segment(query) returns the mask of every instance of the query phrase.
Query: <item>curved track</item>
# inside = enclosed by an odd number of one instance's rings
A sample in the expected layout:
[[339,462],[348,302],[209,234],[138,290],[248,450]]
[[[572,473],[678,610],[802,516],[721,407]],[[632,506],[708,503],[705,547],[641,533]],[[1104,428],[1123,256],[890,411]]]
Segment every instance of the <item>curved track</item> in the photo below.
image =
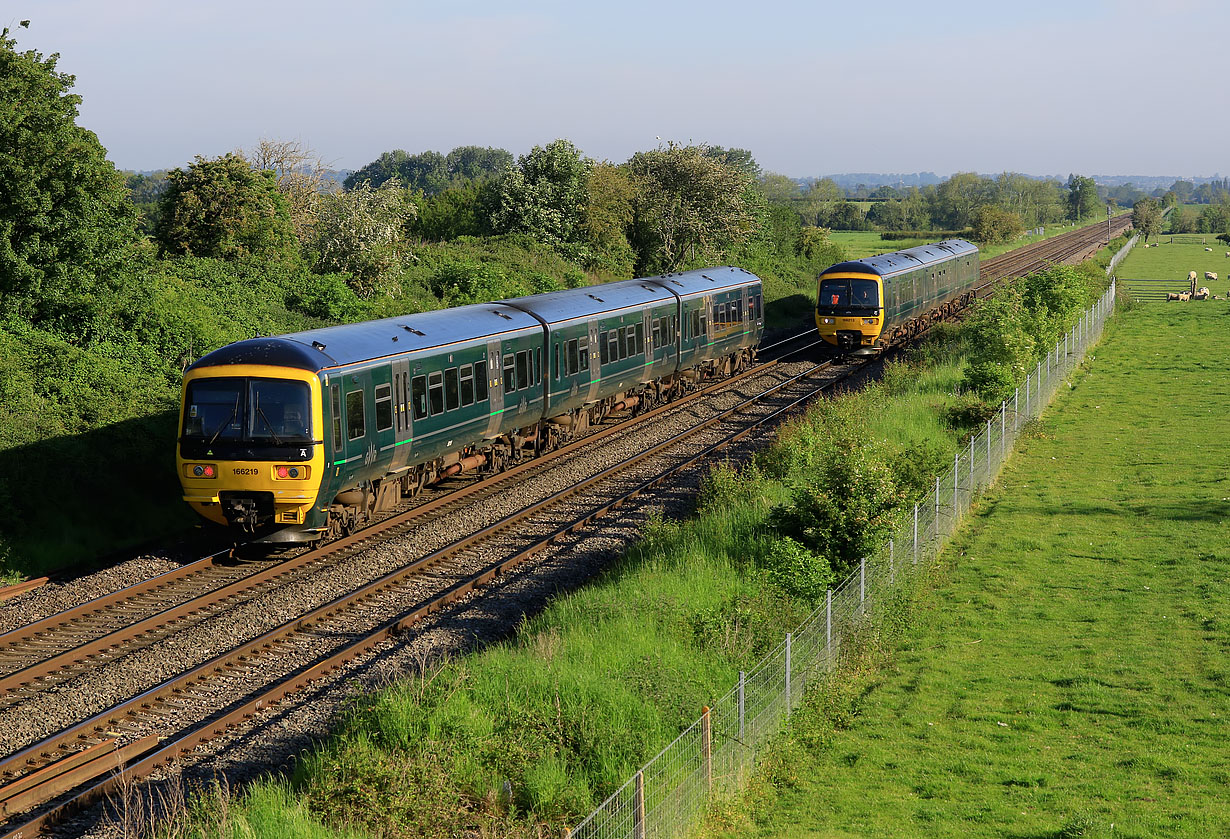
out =
[[[695,426],[522,508],[166,680],[0,759],[0,819],[10,820],[5,838],[32,835],[73,809],[106,794],[118,783],[113,771],[120,766],[129,777],[141,777],[361,655],[376,644],[504,574],[560,538],[769,423],[860,371],[866,362],[843,364],[824,360],[800,374],[782,378]],[[630,434],[664,414],[689,410],[717,392],[768,374],[812,334],[811,330],[761,350],[778,358],[621,424],[605,427],[551,454],[414,507],[344,539],[265,568],[229,565],[218,554],[0,637],[0,705],[18,706],[86,669],[102,667],[141,647],[263,594],[292,577],[318,573],[323,564],[360,552],[380,541],[402,538],[425,521],[505,492],[533,474],[549,472],[558,457],[583,456],[617,434]],[[984,262],[982,297],[1004,278],[1021,275],[1057,262],[1074,261],[1105,245],[1105,225],[1075,231]],[[719,441],[683,455],[677,452],[703,430],[727,426]],[[650,478],[628,480],[629,469],[665,458],[669,462],[653,468]],[[424,594],[426,570],[449,581]],[[368,629],[356,633],[351,617],[357,613],[369,613]],[[543,534],[523,539],[516,534],[534,519]],[[579,514],[566,506],[590,493]],[[227,686],[244,685],[239,698]],[[1131,221],[1121,217],[1116,233]]]

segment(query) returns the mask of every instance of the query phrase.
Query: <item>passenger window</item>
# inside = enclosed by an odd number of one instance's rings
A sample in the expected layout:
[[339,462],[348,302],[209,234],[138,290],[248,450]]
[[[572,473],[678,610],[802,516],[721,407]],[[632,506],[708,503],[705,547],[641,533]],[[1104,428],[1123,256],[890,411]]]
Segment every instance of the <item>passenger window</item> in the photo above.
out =
[[428,411],[426,377],[421,375],[413,378],[411,385],[413,410],[415,419],[425,419],[428,415]]
[[698,335],[703,338],[707,338],[708,334],[708,326],[706,317],[706,313],[703,309],[698,311],[699,319],[699,330]]
[[393,423],[392,400],[392,393],[390,385],[378,385],[375,389],[376,426],[378,431],[386,431],[392,429]]
[[609,332],[599,337],[600,361],[600,365],[605,366],[610,361],[609,344]]
[[516,358],[515,354],[510,354],[503,357],[504,390],[505,394],[514,392],[516,388],[515,370],[516,364]]
[[553,346],[553,365],[554,377],[557,381],[561,378],[560,363],[560,346],[558,343]]
[[578,351],[579,371],[589,371],[589,349],[587,339],[578,339]]
[[604,344],[606,350],[610,360],[615,361],[619,360],[619,350],[618,345],[619,331],[616,329],[608,332]]
[[520,390],[529,387],[530,382],[529,355],[528,351],[523,351],[516,352],[515,359],[516,385],[516,389]]
[[465,365],[460,368],[460,402],[461,406],[468,406],[475,403],[473,369],[471,365]]
[[633,325],[629,325],[624,329],[625,347],[625,357],[633,357],[636,353],[636,346],[635,329]]
[[459,404],[459,391],[458,372],[456,368],[450,368],[445,370],[444,374],[445,386],[445,406],[446,410],[456,410]]
[[434,416],[439,415],[444,413],[444,397],[443,374],[439,371],[434,371],[429,374],[428,379],[428,390],[431,414]]
[[578,348],[578,343],[577,339],[573,339],[567,342],[566,375],[570,376],[574,375],[579,371]]
[[639,357],[645,355],[644,330],[644,321],[634,324],[635,335],[636,353]]
[[663,339],[661,327],[661,319],[654,319],[652,326],[652,345],[655,350],[661,348],[663,345]]
[[474,364],[474,374],[477,387],[477,394],[476,398],[477,402],[482,402],[487,401],[489,393],[488,391],[487,364],[485,360],[480,360]]
[[365,436],[364,394],[362,390],[349,392],[346,395],[346,414],[348,437],[351,441]]
[[340,385],[334,384],[331,388],[331,402],[333,434],[333,447],[335,452],[340,451],[343,445],[342,429],[343,419],[340,391]]
[[534,372],[533,381],[535,385],[541,385],[543,377],[542,347],[535,347],[534,356]]

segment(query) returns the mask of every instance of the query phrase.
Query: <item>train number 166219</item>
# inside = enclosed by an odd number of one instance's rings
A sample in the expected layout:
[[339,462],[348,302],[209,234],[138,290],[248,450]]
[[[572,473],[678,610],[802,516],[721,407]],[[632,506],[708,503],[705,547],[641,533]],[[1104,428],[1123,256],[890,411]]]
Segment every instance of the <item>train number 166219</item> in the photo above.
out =
[[233,474],[238,475],[245,475],[254,476],[259,474],[259,470],[255,468],[233,468]]

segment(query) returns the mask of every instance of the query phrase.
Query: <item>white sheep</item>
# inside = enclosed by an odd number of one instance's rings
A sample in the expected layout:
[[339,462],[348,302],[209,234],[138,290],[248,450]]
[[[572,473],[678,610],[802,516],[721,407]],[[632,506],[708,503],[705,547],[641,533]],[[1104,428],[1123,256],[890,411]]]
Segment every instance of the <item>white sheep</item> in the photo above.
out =
[[1166,296],[1166,301],[1179,301],[1180,297],[1179,293],[1168,292]]
[[1191,300],[1192,294],[1189,292],[1183,292],[1178,294],[1178,300],[1181,302],[1186,302]]
[[1188,277],[1189,281],[1194,282],[1197,280],[1198,276],[1196,271],[1192,270],[1193,271],[1189,271]]
[[1205,279],[1212,281],[1217,281],[1218,277],[1217,272],[1208,272],[1206,271],[1204,275]]
[[1198,300],[1208,300],[1210,296],[1210,292],[1208,287],[1202,287],[1193,295],[1193,299]]
[[1212,248],[1210,247],[1206,247],[1205,250],[1207,252],[1212,252]]

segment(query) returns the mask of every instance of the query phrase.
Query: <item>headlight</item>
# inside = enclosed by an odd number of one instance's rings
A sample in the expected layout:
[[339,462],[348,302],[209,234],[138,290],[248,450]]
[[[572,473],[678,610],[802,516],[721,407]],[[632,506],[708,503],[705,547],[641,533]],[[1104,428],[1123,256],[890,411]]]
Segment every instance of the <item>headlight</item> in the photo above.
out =
[[185,477],[213,479],[217,477],[217,470],[214,464],[185,464],[183,468]]
[[878,318],[863,318],[863,325],[874,325],[878,323]]
[[835,322],[833,318],[825,317],[826,318],[822,318],[822,323],[831,325]]
[[275,479],[286,480],[303,480],[308,478],[310,473],[310,467],[306,465],[277,465],[274,470]]

